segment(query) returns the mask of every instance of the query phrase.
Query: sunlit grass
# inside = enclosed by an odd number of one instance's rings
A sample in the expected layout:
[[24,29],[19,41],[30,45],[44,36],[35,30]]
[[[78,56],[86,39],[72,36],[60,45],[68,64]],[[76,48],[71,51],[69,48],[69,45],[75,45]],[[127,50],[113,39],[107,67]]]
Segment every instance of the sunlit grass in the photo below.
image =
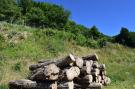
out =
[[[39,60],[51,59],[55,59],[63,57],[69,54],[69,53],[73,53],[73,54],[81,57],[90,54],[97,53],[99,57],[99,62],[102,63],[106,64],[107,70],[107,75],[111,78],[112,82],[111,85],[103,88],[108,89],[134,89],[135,87],[135,49],[133,49],[117,44],[113,44],[109,43],[106,47],[99,49],[94,49],[86,47],[81,47],[76,45],[73,41],[69,41],[64,37],[61,39],[56,38],[64,33],[53,31],[59,34],[61,34],[54,37],[47,38],[49,37],[43,36],[42,32],[36,33],[39,29],[32,28],[24,26],[14,25],[9,24],[5,23],[0,23],[0,27],[6,30],[0,33],[5,34],[9,33],[13,31],[18,32],[22,32],[26,31],[28,34],[28,38],[20,41],[20,39],[18,44],[12,45],[7,44],[9,43],[5,43],[5,47],[4,49],[0,51],[0,89],[8,89],[7,85],[10,80],[21,79],[23,79],[27,77],[29,73],[28,66],[31,64],[35,63]],[[63,34],[65,34],[70,37],[70,34],[66,33]],[[37,35],[36,37],[35,33],[39,35],[38,37]],[[39,37],[41,34],[42,36],[40,37]]]

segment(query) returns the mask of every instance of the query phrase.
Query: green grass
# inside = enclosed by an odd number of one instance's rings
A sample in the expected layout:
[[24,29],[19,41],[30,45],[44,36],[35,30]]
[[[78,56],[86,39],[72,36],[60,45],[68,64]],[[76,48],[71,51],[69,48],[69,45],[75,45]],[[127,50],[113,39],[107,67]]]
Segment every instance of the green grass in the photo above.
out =
[[[107,68],[107,75],[111,78],[112,82],[111,85],[103,87],[106,89],[134,89],[135,87],[135,49],[133,49],[117,44],[108,43],[106,47],[98,49],[95,49],[86,47],[82,47],[77,45],[73,38],[74,38],[72,33],[65,32],[63,31],[59,31],[52,29],[37,29],[19,25],[15,25],[4,23],[0,23],[0,35],[4,37],[4,42],[2,41],[0,45],[0,89],[8,89],[7,85],[10,80],[21,79],[26,78],[27,77],[29,73],[28,66],[31,64],[35,63],[39,60],[47,59],[60,58],[71,53],[72,53],[78,56],[83,56],[94,53],[97,53],[100,59],[100,63],[102,63],[106,64]],[[28,33],[26,34],[21,34],[23,33]]]

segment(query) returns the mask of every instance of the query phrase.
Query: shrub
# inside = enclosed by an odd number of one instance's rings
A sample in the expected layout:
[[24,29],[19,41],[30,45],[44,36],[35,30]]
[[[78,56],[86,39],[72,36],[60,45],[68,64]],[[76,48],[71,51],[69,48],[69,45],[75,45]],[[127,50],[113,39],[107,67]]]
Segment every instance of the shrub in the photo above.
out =
[[0,36],[0,49],[1,51],[4,47],[4,38],[1,34]]
[[21,64],[22,63],[18,62],[14,64],[13,69],[13,70],[17,71],[21,71]]

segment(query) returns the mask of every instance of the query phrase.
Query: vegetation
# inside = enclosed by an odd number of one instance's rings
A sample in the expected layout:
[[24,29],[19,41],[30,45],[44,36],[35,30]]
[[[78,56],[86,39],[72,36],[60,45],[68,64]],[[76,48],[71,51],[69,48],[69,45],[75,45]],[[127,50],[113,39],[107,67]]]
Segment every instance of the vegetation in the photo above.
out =
[[[105,87],[105,89],[134,89],[135,75],[134,77],[135,71],[134,65],[135,59],[135,50],[121,45],[117,44],[108,43],[108,45],[104,47],[99,49],[95,49],[87,47],[84,47],[80,46],[75,42],[78,42],[72,38],[74,38],[74,34],[70,32],[61,31],[54,29],[43,29],[33,28],[21,25],[14,25],[6,23],[0,23],[0,28],[1,33],[0,34],[3,40],[2,39],[3,46],[1,46],[0,57],[0,80],[1,84],[0,85],[0,89],[8,89],[7,83],[11,80],[18,79],[22,79],[28,76],[29,72],[28,68],[29,64],[37,62],[38,60],[58,58],[62,57],[69,54],[70,53],[74,53],[75,55],[82,56],[90,54],[94,52],[98,54],[100,59],[100,63],[105,63],[107,67],[107,75],[111,78],[112,82],[109,86]],[[94,45],[94,41],[90,44]]]
[[[18,79],[27,77],[29,73],[28,69],[28,65],[42,59],[50,59],[58,57],[62,57],[70,53],[73,53],[79,56],[87,55],[91,53],[96,52],[99,56],[101,63],[105,63],[107,66],[107,72],[113,83],[109,86],[105,87],[105,89],[135,89],[134,81],[135,83],[135,67],[134,69],[135,63],[135,50],[133,49],[135,46],[135,32],[131,32],[126,28],[122,28],[119,34],[113,37],[112,38],[101,33],[96,26],[89,28],[74,22],[69,19],[70,15],[70,12],[66,10],[61,6],[53,4],[37,2],[32,0],[0,0],[0,21],[5,21],[0,23],[0,89],[8,89],[7,83],[8,85],[9,80]],[[115,43],[109,43],[113,41]]]
[[118,34],[118,35],[113,38],[115,38],[115,42],[117,42],[126,46],[132,47],[135,48],[135,32],[128,32],[130,31],[126,28],[122,28],[120,32],[120,34]]
[[56,28],[63,28],[68,20],[70,13],[70,12],[66,10],[62,7],[57,5],[46,3],[34,2],[36,1],[30,0],[1,0],[0,5],[0,21],[5,21],[13,23],[21,24],[25,24],[31,26],[38,27],[42,27],[42,28],[44,27],[49,28],[47,27]]

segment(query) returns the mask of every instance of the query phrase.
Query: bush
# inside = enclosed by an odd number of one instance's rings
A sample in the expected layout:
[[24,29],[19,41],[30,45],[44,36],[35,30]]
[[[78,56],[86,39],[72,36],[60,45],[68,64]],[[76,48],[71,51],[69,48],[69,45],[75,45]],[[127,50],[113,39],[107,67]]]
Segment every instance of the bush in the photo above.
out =
[[99,48],[99,46],[98,41],[92,40],[88,39],[90,40],[87,40],[87,44],[86,42],[87,47],[95,48]]
[[0,49],[1,51],[4,47],[4,38],[1,34],[0,36]]
[[81,34],[77,34],[76,38],[75,36],[75,41],[77,44],[78,45],[83,46],[87,45],[86,44],[87,39]]
[[21,64],[22,63],[18,62],[14,64],[13,69],[13,70],[17,71],[21,71]]

